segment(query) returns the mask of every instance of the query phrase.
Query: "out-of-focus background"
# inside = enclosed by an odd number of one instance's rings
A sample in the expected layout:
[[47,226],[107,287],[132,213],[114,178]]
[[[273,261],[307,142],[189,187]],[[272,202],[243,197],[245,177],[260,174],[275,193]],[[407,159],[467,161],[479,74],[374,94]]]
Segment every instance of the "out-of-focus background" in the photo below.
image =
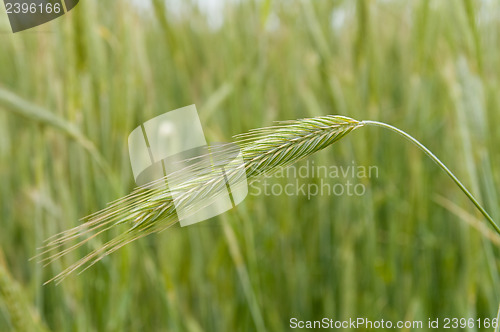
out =
[[[270,1],[83,1],[67,15],[34,29],[12,35],[3,7],[0,19],[0,330],[110,331],[288,331],[290,318],[310,320],[328,317],[340,320],[359,317],[375,320],[423,320],[449,317],[494,318],[500,301],[500,241],[466,197],[423,153],[394,134],[379,128],[362,128],[308,160],[318,166],[377,166],[379,177],[326,179],[330,183],[350,181],[363,184],[367,191],[360,196],[338,195],[251,195],[237,208],[211,220],[186,228],[176,227],[130,244],[79,275],[73,275],[57,286],[41,284],[86,252],[81,250],[46,268],[30,260],[47,237],[80,224],[78,220],[134,189],[127,145],[128,134],[139,124],[169,110],[196,103],[209,142],[232,141],[230,136],[280,120],[331,114],[388,122],[410,132],[428,146],[461,178],[496,220],[500,220],[499,192],[500,182],[500,3],[496,1]],[[299,183],[319,183],[321,178],[310,176]],[[268,181],[284,184],[295,180],[279,177]]]

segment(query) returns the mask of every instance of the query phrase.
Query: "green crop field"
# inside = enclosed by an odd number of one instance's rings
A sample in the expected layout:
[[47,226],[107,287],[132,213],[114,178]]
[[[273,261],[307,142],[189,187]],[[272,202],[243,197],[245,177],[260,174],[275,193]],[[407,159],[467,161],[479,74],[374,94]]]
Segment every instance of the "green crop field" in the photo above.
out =
[[[0,331],[289,331],[293,317],[298,321],[366,319],[373,321],[422,321],[424,327],[392,328],[405,331],[428,330],[428,322],[438,319],[441,331],[446,318],[468,319],[465,327],[458,324],[458,331],[493,331],[483,324],[497,317],[500,301],[500,237],[457,186],[423,152],[392,132],[371,126],[354,131],[340,141],[272,177],[262,177],[250,185],[246,201],[222,215],[189,227],[176,226],[130,243],[80,274],[71,274],[60,283],[43,284],[94,249],[101,247],[114,233],[94,239],[45,267],[33,258],[48,237],[81,224],[80,219],[106,207],[107,203],[131,193],[135,187],[128,151],[128,134],[142,123],[168,111],[196,103],[208,142],[232,142],[232,136],[279,121],[333,114],[389,123],[411,134],[433,151],[460,179],[498,223],[500,214],[500,3],[496,1],[294,0],[228,1],[214,13],[194,1],[110,1],[82,0],[71,12],[51,22],[13,35],[2,3],[0,13]],[[371,330],[348,327],[339,330]],[[314,191],[329,186],[329,192]]]

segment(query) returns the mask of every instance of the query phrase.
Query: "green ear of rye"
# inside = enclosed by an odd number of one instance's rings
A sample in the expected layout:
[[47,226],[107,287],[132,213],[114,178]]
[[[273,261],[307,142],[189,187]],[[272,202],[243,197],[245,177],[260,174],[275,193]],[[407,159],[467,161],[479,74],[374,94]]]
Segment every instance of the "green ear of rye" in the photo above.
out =
[[[359,121],[343,116],[326,115],[317,117],[281,122],[274,126],[257,129],[235,136],[235,143],[241,148],[246,176],[248,180],[262,174],[270,174],[278,169],[289,166],[302,159],[335,143],[355,129],[365,126],[375,126],[388,129],[402,136],[417,146],[441,168],[456,183],[499,234],[500,229],[486,211],[451,171],[426,147],[407,133],[393,126],[378,121]],[[97,247],[87,255],[68,267],[59,274],[47,282],[60,281],[76,270],[82,272],[106,256],[135,240],[170,227],[178,222],[177,216],[171,194],[164,186],[151,186],[137,187],[132,193],[111,203],[104,209],[85,218],[82,225],[53,236],[46,241],[46,245],[38,256],[46,264],[50,263],[119,225],[128,227],[123,232],[106,243]],[[185,202],[189,203],[194,199],[206,199],[217,193],[225,184],[211,176],[210,171],[187,180],[183,186],[186,190]],[[166,180],[161,178],[158,183]]]

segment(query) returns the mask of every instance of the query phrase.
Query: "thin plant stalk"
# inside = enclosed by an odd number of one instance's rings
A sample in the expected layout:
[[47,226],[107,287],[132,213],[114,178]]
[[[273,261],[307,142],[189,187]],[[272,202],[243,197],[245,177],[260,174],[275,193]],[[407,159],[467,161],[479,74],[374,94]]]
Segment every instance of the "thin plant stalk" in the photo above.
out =
[[468,190],[461,182],[448,168],[445,164],[428,149],[421,143],[413,137],[405,132],[395,127],[385,123],[376,121],[365,120],[360,122],[361,125],[368,125],[380,127],[388,129],[402,136],[414,144],[419,148],[441,168],[445,171],[448,175],[458,186],[466,195],[472,202],[476,207],[488,221],[498,234],[500,234],[500,227],[496,224],[492,218]]

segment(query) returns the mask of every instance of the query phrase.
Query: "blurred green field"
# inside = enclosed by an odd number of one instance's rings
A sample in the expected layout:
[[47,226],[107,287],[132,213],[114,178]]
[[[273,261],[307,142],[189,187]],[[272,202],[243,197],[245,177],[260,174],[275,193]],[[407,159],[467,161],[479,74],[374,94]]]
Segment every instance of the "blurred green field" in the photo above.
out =
[[[375,320],[426,320],[446,317],[495,318],[500,300],[500,239],[451,180],[418,150],[394,134],[378,128],[362,128],[308,160],[316,165],[377,166],[379,176],[361,180],[367,191],[360,196],[251,195],[237,208],[211,220],[185,228],[176,227],[128,245],[80,275],[73,275],[57,286],[42,284],[88,251],[81,249],[48,268],[29,260],[47,237],[77,225],[80,218],[105,207],[106,203],[129,193],[134,187],[127,146],[127,135],[139,124],[157,115],[190,104],[196,104],[209,142],[231,141],[231,136],[281,120],[329,114],[388,122],[416,136],[450,167],[485,206],[495,220],[500,220],[500,55],[500,3],[493,1],[297,1],[229,1],[223,9],[221,22],[216,22],[194,3],[155,0],[139,8],[126,1],[83,0],[72,12],[50,23],[25,32],[10,34],[5,10],[0,12],[0,331],[289,331],[289,319],[313,320],[329,317],[341,320],[359,317]],[[300,183],[317,183],[322,179],[311,176]],[[291,179],[275,178],[272,183],[286,183]]]

